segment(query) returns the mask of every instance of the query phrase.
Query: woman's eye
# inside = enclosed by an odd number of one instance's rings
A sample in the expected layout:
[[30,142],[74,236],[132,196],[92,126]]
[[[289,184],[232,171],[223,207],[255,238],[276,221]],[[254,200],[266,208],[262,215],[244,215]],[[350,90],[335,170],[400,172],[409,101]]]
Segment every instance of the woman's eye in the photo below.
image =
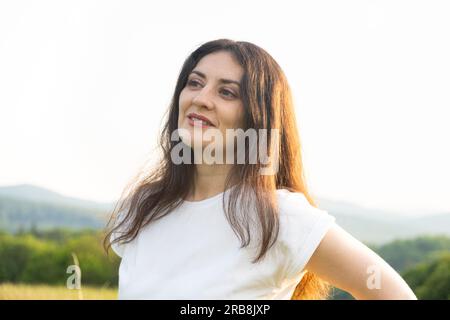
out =
[[226,93],[224,94],[228,97],[235,97],[235,94],[232,92],[228,90],[224,90],[221,92]]
[[[221,90],[222,94],[228,98],[235,98],[236,96],[232,91],[224,89],[225,90]],[[188,80],[187,85],[190,86],[194,87],[201,86],[201,85],[202,84],[195,80]]]
[[188,85],[194,86],[200,83],[196,82],[198,81],[193,80],[189,80],[188,83]]

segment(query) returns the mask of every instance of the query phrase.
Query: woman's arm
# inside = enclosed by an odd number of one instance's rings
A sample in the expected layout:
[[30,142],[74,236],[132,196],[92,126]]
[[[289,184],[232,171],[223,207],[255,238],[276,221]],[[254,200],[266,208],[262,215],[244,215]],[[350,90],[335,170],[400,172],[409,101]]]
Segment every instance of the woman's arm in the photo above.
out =
[[414,293],[407,284],[395,270],[373,251],[344,230],[339,225],[334,224],[327,233],[305,267],[305,269],[315,274],[332,285],[349,293],[356,299],[417,299]]

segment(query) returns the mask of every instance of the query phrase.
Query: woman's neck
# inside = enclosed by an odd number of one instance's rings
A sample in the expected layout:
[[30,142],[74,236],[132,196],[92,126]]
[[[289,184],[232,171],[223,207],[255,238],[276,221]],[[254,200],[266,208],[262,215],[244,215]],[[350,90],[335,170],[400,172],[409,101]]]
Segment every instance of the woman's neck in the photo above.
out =
[[204,164],[195,164],[195,171],[194,180],[195,190],[191,190],[191,191],[186,200],[191,201],[200,201],[214,196],[225,191],[225,182],[228,175],[232,167],[232,164],[216,164],[212,165]]

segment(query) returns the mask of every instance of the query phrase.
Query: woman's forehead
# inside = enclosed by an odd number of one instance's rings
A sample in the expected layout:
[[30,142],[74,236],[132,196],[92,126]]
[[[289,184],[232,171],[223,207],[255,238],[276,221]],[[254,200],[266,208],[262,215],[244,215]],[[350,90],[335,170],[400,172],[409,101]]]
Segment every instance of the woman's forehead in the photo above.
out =
[[234,80],[239,82],[242,76],[243,72],[243,68],[236,62],[231,53],[225,52],[215,52],[217,53],[212,53],[205,56],[198,62],[196,66],[193,70],[199,71],[207,77],[209,78],[224,79]]

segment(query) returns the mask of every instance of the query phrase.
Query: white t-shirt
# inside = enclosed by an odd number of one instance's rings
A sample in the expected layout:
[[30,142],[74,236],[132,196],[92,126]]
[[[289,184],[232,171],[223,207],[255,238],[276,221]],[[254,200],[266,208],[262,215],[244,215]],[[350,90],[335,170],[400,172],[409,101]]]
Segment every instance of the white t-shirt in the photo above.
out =
[[122,258],[119,269],[119,299],[246,299],[250,300],[265,299],[290,299],[297,285],[305,273],[304,267],[328,230],[335,222],[335,218],[326,211],[311,206],[302,193],[292,193],[284,189],[276,190],[280,214],[280,229],[277,241],[268,251],[262,261],[252,265],[251,260],[256,257],[257,247],[251,243],[249,247],[240,248],[240,241],[226,219],[222,204],[222,198],[225,194],[226,205],[230,189],[225,192],[202,201],[184,201],[181,206],[164,217],[152,222],[141,230],[136,238],[130,243],[113,244],[112,249]]

